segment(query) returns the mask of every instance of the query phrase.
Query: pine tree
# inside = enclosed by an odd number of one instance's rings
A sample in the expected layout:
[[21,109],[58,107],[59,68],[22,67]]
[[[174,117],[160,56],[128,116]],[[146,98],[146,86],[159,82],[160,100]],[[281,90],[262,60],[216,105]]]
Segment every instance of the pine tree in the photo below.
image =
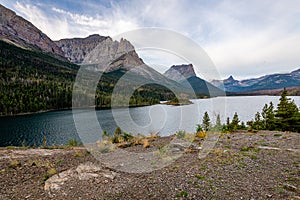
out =
[[262,110],[261,114],[262,118],[261,122],[262,126],[261,128],[265,130],[266,128],[267,130],[267,125],[268,111],[268,106],[269,105],[265,104]]
[[218,131],[220,131],[222,126],[220,116],[220,114],[218,114],[216,118],[216,122],[215,129]]
[[210,127],[210,120],[209,116],[207,112],[205,112],[203,118],[202,123],[204,131],[208,131]]
[[290,117],[287,119],[289,126],[288,131],[299,132],[300,132],[300,112],[297,106],[294,102],[295,101],[291,101],[290,103],[289,101],[289,104],[287,112],[288,112]]
[[277,106],[277,111],[276,109],[275,114],[276,120],[275,118],[276,127],[278,130],[287,131],[293,131],[300,132],[299,128],[300,124],[299,110],[295,103],[288,98],[286,89],[284,89],[281,95],[279,104]]
[[263,127],[260,113],[258,111],[255,115],[255,120],[253,124],[253,128],[256,130],[261,130]]
[[271,101],[267,110],[266,119],[266,127],[264,127],[268,130],[274,130],[275,128],[275,120],[274,107],[272,102]]
[[234,131],[238,129],[240,120],[239,120],[237,112],[235,112],[234,116],[230,125],[231,126],[231,130]]

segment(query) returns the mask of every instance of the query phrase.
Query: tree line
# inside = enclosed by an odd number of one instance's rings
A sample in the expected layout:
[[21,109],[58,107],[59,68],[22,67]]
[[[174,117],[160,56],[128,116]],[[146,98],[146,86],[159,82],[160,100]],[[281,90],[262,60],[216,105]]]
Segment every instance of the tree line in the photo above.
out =
[[241,122],[236,111],[231,121],[228,116],[225,124],[221,124],[220,116],[218,113],[215,124],[211,124],[210,117],[206,111],[202,119],[202,124],[197,126],[197,131],[212,131],[233,132],[237,130],[247,130],[256,131],[260,130],[283,131],[300,132],[300,111],[294,101],[288,98],[286,89],[284,89],[279,100],[276,110],[274,107],[273,103],[265,104],[261,112],[257,112],[254,117],[254,120],[248,121],[247,123]]

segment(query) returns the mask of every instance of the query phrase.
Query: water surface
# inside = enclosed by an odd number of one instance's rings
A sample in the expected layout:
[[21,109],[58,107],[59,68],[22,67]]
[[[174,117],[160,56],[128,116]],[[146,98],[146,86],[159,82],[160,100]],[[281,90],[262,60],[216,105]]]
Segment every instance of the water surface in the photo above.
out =
[[[95,111],[98,125],[91,123],[93,118],[91,114],[88,110],[76,110],[76,118],[81,119],[77,126],[88,132],[83,137],[82,132],[79,137],[73,118],[73,113],[71,110],[57,111],[19,116],[0,117],[0,146],[42,145],[44,135],[47,139],[47,144],[51,145],[55,144],[60,145],[67,144],[69,140],[74,139],[79,140],[86,136],[83,141],[93,142],[97,140],[102,130],[105,130],[112,134],[118,125],[124,131],[136,134],[137,133],[147,134],[158,133],[163,136],[172,134],[179,130],[184,130],[190,132],[195,131],[196,124],[201,123],[204,112],[208,112],[213,123],[218,113],[220,114],[222,122],[225,123],[226,117],[232,118],[235,112],[237,112],[241,121],[245,122],[253,119],[256,112],[261,112],[263,105],[272,101],[276,107],[279,101],[279,97],[269,96],[243,96],[241,97],[220,97],[209,99],[204,99],[192,100],[194,104],[182,106],[156,105],[152,106],[131,108],[121,108],[109,110],[101,110]],[[300,97],[291,97],[299,107],[300,105]]]

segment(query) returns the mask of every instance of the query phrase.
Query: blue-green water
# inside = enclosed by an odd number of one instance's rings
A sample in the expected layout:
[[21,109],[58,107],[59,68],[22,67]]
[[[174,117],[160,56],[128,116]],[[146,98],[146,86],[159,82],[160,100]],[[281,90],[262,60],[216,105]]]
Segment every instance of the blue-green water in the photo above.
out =
[[[99,123],[102,129],[107,131],[112,134],[118,125],[126,132],[148,134],[159,132],[162,136],[172,134],[179,130],[184,130],[190,132],[195,130],[196,124],[201,123],[204,112],[207,110],[213,123],[218,113],[224,123],[227,116],[231,118],[237,112],[241,120],[245,122],[254,118],[255,113],[258,111],[260,112],[265,103],[273,102],[276,107],[280,97],[266,96],[250,96],[248,97],[221,97],[209,99],[205,99],[193,100],[194,104],[183,106],[179,106],[157,105],[144,107],[130,108],[129,109],[123,108],[108,110],[95,111]],[[80,141],[81,137],[78,134],[74,122],[72,110],[65,110],[19,116],[0,117],[0,146],[7,146],[12,145],[16,146],[27,145],[41,146],[45,135],[48,145],[58,144],[59,145],[67,144],[69,140],[74,139]],[[86,110],[76,110],[77,119],[83,119],[83,123],[76,124],[86,128],[90,128],[91,132],[100,134],[101,129],[90,124],[90,112]],[[300,97],[291,97],[299,107],[300,105]],[[94,134],[90,139],[90,142],[97,140],[98,135]]]

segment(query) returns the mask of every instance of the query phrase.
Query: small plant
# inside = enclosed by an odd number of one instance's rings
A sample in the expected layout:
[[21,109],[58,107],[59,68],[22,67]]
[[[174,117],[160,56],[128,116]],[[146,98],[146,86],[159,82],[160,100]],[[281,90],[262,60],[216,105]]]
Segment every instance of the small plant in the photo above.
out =
[[185,137],[186,133],[185,131],[181,130],[177,132],[176,133],[176,137],[179,139],[183,139]]
[[148,139],[144,139],[142,141],[143,143],[143,147],[146,148],[150,147],[149,140]]
[[242,168],[246,166],[247,165],[243,162],[239,162],[238,165],[238,166]]
[[203,132],[202,126],[199,124],[197,124],[196,129],[197,134],[199,132]]
[[129,141],[133,139],[133,136],[129,133],[124,132],[122,136],[124,140],[125,141]]
[[204,180],[205,178],[205,177],[199,174],[196,174],[195,177],[201,180]]
[[206,138],[207,134],[206,132],[202,131],[196,133],[195,137],[203,139],[204,138]]
[[108,132],[104,130],[102,134],[102,140],[108,140],[108,139],[110,136]]
[[82,153],[78,152],[80,151],[75,151],[74,156],[77,157],[82,157],[83,156]]
[[44,183],[50,178],[49,174],[45,174],[42,180],[42,184],[46,184]]
[[45,135],[43,138],[43,148],[46,148],[47,146],[47,140]]
[[70,139],[72,140],[69,140],[68,145],[69,147],[80,146],[81,144],[81,143],[74,139]]
[[120,136],[122,132],[120,127],[117,127],[114,134],[116,136]]
[[259,158],[255,155],[250,155],[249,157],[253,160],[257,160]]
[[188,196],[188,192],[183,190],[184,191],[179,192],[181,193],[176,194],[177,199],[178,198],[183,197],[187,197]]
[[14,169],[16,169],[16,168],[21,166],[21,163],[17,160],[11,160],[10,167]]
[[281,137],[283,135],[281,134],[275,134],[272,136],[277,137]]
[[58,164],[59,164],[63,162],[65,160],[62,159],[60,159],[55,162]]
[[171,168],[176,169],[180,168],[179,167],[179,165],[175,165]]
[[49,176],[51,176],[57,173],[56,169],[52,167],[50,168],[49,168],[47,173],[48,173]]

